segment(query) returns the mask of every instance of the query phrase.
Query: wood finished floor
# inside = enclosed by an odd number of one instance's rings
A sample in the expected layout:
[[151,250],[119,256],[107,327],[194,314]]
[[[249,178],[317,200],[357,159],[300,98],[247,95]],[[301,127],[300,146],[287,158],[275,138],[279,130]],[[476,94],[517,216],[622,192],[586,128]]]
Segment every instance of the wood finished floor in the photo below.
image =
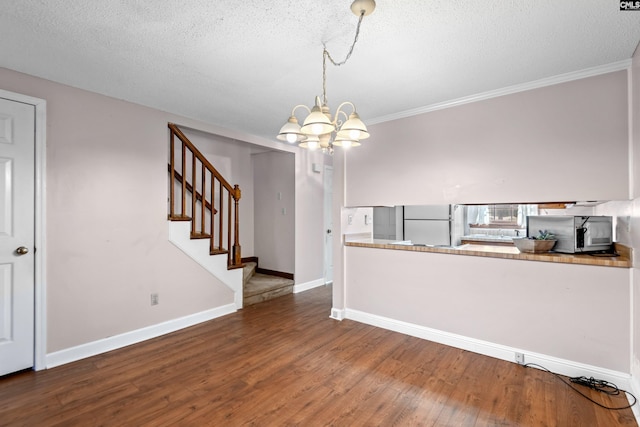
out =
[[[323,426],[637,426],[630,409],[619,411],[608,411],[588,402],[548,373],[346,320],[339,322],[329,319],[331,302],[330,289],[323,287],[248,307],[240,312],[136,345],[45,371],[20,373],[0,378],[0,426],[7,426],[278,426],[282,425]],[[606,405],[626,405],[626,400],[620,396],[612,399],[593,391],[592,398]]]

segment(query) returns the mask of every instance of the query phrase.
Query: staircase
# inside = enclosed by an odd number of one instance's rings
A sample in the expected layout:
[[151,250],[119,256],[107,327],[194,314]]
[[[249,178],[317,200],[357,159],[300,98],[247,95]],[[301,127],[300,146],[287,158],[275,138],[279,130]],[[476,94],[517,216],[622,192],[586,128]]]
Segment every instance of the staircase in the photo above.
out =
[[[238,185],[231,186],[175,124],[169,123],[170,137],[170,162],[168,166],[170,177],[169,220],[189,222],[191,226],[190,239],[207,239],[210,243],[210,255],[226,254],[228,259],[227,263],[229,268],[242,268],[239,238],[239,203],[241,192]],[[177,149],[176,138],[179,142],[181,149]],[[232,246],[232,235],[234,238]]]
[[234,300],[237,308],[242,308],[242,276],[239,269],[243,267],[239,239],[239,203],[241,192],[238,185],[231,186],[175,124],[169,123],[170,138],[169,187],[169,240],[230,288],[234,293]]
[[255,272],[260,270],[256,261],[249,261],[244,263],[243,272],[243,306],[248,306],[276,298],[293,292],[294,280],[278,276]]
[[234,292],[234,302],[237,309],[292,293],[294,283],[292,274],[259,269],[257,257],[242,259],[239,241],[239,212],[238,208],[241,192],[237,185],[231,186],[188,139],[175,124],[169,123],[170,137],[170,162],[168,166],[170,177],[169,212],[169,240],[228,287]]

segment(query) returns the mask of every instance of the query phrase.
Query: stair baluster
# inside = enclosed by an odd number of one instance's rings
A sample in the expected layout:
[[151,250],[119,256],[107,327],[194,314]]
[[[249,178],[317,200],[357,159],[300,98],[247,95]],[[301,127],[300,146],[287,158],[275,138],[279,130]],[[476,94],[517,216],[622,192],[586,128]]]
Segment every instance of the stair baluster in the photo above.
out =
[[[239,201],[241,197],[241,192],[238,184],[232,187],[182,132],[175,124],[169,123],[170,135],[170,157],[169,170],[170,174],[169,209],[169,219],[176,221],[191,221],[191,238],[210,238],[210,254],[227,254],[227,268],[242,268],[241,251],[239,240]],[[181,143],[180,158],[176,161],[176,136]],[[177,196],[175,191],[180,187],[180,212],[176,213]],[[216,183],[218,183],[218,210],[214,209]],[[190,156],[190,183],[187,179],[187,160]],[[207,181],[210,186],[210,194],[207,201]],[[191,203],[187,212],[187,197],[191,197]],[[226,207],[223,201],[226,192],[227,198]],[[207,213],[211,219],[207,225],[206,217]],[[179,163],[180,171],[176,170],[176,163]],[[233,232],[234,241],[232,246],[231,236]],[[198,216],[198,201],[200,205],[200,211]],[[200,173],[199,181],[197,173],[199,169]],[[225,208],[227,213],[225,222]],[[216,221],[218,230],[216,235]],[[176,183],[181,185],[176,188]]]

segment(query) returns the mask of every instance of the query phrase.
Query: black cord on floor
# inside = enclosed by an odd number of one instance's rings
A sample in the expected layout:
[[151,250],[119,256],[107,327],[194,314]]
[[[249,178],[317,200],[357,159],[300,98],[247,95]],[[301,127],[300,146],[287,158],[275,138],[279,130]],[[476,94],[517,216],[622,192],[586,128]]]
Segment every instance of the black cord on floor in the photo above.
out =
[[[630,408],[636,404],[637,400],[635,396],[630,392],[620,389],[613,383],[603,380],[597,380],[592,377],[588,378],[583,376],[579,377],[570,377],[568,382],[561,376],[540,365],[533,363],[528,363],[523,365],[525,367],[535,367],[552,374],[576,392],[593,403],[605,409],[612,410],[621,410]],[[595,401],[572,385],[572,383],[582,385],[611,396],[619,395],[622,392],[632,397],[634,402],[624,407],[609,407]]]

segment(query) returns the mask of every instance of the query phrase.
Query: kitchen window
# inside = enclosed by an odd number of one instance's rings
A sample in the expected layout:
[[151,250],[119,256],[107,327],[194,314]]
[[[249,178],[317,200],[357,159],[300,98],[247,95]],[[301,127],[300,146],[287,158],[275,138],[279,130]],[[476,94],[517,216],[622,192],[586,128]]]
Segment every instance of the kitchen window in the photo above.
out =
[[520,229],[526,227],[526,217],[529,215],[538,215],[538,206],[529,204],[495,204],[491,205],[467,205],[467,222],[470,227],[477,228]]
[[488,205],[489,226],[494,225],[503,228],[518,228],[518,215],[519,205],[513,204],[504,205],[500,204],[501,205]]

